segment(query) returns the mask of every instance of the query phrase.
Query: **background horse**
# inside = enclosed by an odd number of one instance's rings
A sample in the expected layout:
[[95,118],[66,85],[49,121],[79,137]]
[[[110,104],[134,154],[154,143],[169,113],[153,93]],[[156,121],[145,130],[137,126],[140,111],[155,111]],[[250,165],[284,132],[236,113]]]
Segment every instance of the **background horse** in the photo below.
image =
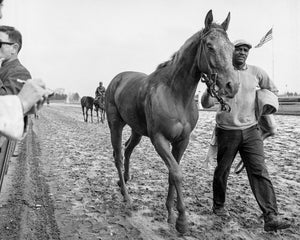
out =
[[95,110],[97,114],[97,120],[99,123],[99,111],[100,113],[100,117],[101,123],[104,123],[105,117],[105,96],[100,96],[94,100],[94,104]]
[[[149,137],[157,152],[165,163],[169,171],[169,186],[166,204],[168,212],[168,223],[175,223],[175,218],[173,209],[175,189],[177,193],[177,203],[178,217],[176,221],[176,229],[183,234],[188,229],[182,190],[182,171],[179,164],[188,144],[190,135],[198,120],[198,110],[194,98],[198,83],[204,72],[208,78],[215,81],[221,93],[228,97],[233,97],[238,90],[238,82],[233,82],[234,71],[232,63],[233,45],[229,40],[226,32],[230,19],[230,13],[221,25],[214,23],[211,9],[207,14],[205,20],[205,28],[190,37],[184,44],[173,56],[171,60],[159,65],[151,75],[135,72],[124,72],[117,75],[110,83],[106,92],[106,112],[111,135],[111,140],[115,164],[118,172],[120,189],[126,203],[131,204],[131,200],[125,184],[129,178],[129,159],[134,148],[140,141],[143,135]],[[126,142],[124,154],[125,161],[123,166],[122,161],[122,130],[127,123],[131,128],[131,138]],[[123,175],[123,167],[126,169]]]
[[81,103],[82,111],[85,123],[86,122],[88,122],[88,110],[90,110],[91,116],[91,122],[93,122],[93,113],[92,115],[93,110],[94,98],[89,96],[83,96],[81,99]]

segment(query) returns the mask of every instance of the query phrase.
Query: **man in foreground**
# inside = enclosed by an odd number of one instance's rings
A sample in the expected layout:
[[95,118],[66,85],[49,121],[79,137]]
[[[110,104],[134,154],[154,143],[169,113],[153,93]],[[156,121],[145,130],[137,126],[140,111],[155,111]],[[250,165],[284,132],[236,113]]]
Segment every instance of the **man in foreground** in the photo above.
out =
[[32,78],[29,72],[20,62],[18,58],[18,55],[22,47],[22,36],[20,32],[13,27],[9,26],[5,26],[1,25],[0,28],[0,57],[2,64],[0,70],[0,95],[14,94],[18,94],[21,89],[23,84],[16,80],[27,80]]
[[[229,216],[228,211],[224,208],[226,195],[227,181],[232,163],[238,151],[245,165],[252,191],[259,206],[263,213],[264,219],[264,231],[275,231],[290,227],[290,223],[278,217],[277,203],[274,189],[266,167],[264,154],[263,143],[255,112],[256,92],[258,86],[262,89],[267,89],[273,92],[277,92],[277,89],[265,71],[255,66],[247,65],[246,60],[252,45],[243,40],[239,40],[234,43],[235,47],[233,55],[233,64],[237,72],[236,76],[239,78],[240,84],[239,90],[235,97],[230,99],[226,97],[225,101],[232,107],[230,112],[218,110],[216,116],[216,132],[218,152],[217,157],[217,165],[215,169],[213,181],[213,212],[219,216]],[[200,102],[205,109],[214,106],[214,101],[207,91],[205,91]]]

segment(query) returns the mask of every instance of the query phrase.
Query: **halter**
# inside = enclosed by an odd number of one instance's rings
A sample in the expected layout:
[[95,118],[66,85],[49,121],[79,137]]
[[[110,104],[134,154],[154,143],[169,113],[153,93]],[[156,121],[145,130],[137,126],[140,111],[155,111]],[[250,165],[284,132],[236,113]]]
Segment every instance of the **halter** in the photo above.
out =
[[[205,51],[203,50],[204,44],[201,45],[201,52],[204,52],[204,54],[205,60],[207,64],[209,72],[209,74],[204,74],[206,73],[201,72],[200,78],[201,82],[205,83],[206,84],[208,89],[208,94],[209,92],[210,96],[216,98],[219,103],[220,103],[221,107],[221,111],[225,111],[230,112],[231,110],[231,108],[228,103],[226,103],[220,95],[218,90],[216,90],[216,82],[218,77],[218,73],[214,72],[213,71],[210,67],[208,61]],[[209,31],[202,35],[200,40],[201,42],[202,43],[204,38],[212,31]]]

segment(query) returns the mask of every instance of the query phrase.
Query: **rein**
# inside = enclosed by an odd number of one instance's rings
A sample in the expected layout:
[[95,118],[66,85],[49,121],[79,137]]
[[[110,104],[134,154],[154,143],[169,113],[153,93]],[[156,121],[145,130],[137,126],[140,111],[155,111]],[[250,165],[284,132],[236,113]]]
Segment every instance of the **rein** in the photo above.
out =
[[[213,72],[209,65],[205,51],[203,49],[204,45],[202,44],[201,47],[201,51],[204,52],[205,60],[209,69],[210,74],[206,74],[202,72],[201,73],[200,80],[207,85],[208,91],[208,92],[212,98],[213,97],[217,99],[221,106],[221,111],[225,111],[230,112],[231,110],[231,108],[228,103],[225,102],[221,96],[220,97],[219,91],[216,90],[216,83],[218,76],[219,75],[215,72]],[[204,37],[205,37],[212,31],[209,31],[207,32],[201,36],[201,43],[204,43],[203,42]],[[220,29],[215,29],[218,30]]]

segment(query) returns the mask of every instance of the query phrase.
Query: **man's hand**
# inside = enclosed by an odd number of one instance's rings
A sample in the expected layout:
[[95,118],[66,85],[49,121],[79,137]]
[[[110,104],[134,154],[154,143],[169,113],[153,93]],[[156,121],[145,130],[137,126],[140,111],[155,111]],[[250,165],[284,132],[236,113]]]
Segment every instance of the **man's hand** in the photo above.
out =
[[201,97],[201,104],[203,107],[204,108],[209,108],[214,106],[215,105],[215,101],[213,97],[210,95],[208,87],[204,92]]
[[23,111],[24,115],[33,114],[38,110],[40,109],[50,93],[50,92],[47,91],[45,87],[45,83],[40,79],[31,79],[27,81],[26,81],[23,87],[19,93],[18,95],[21,101],[23,107]]

